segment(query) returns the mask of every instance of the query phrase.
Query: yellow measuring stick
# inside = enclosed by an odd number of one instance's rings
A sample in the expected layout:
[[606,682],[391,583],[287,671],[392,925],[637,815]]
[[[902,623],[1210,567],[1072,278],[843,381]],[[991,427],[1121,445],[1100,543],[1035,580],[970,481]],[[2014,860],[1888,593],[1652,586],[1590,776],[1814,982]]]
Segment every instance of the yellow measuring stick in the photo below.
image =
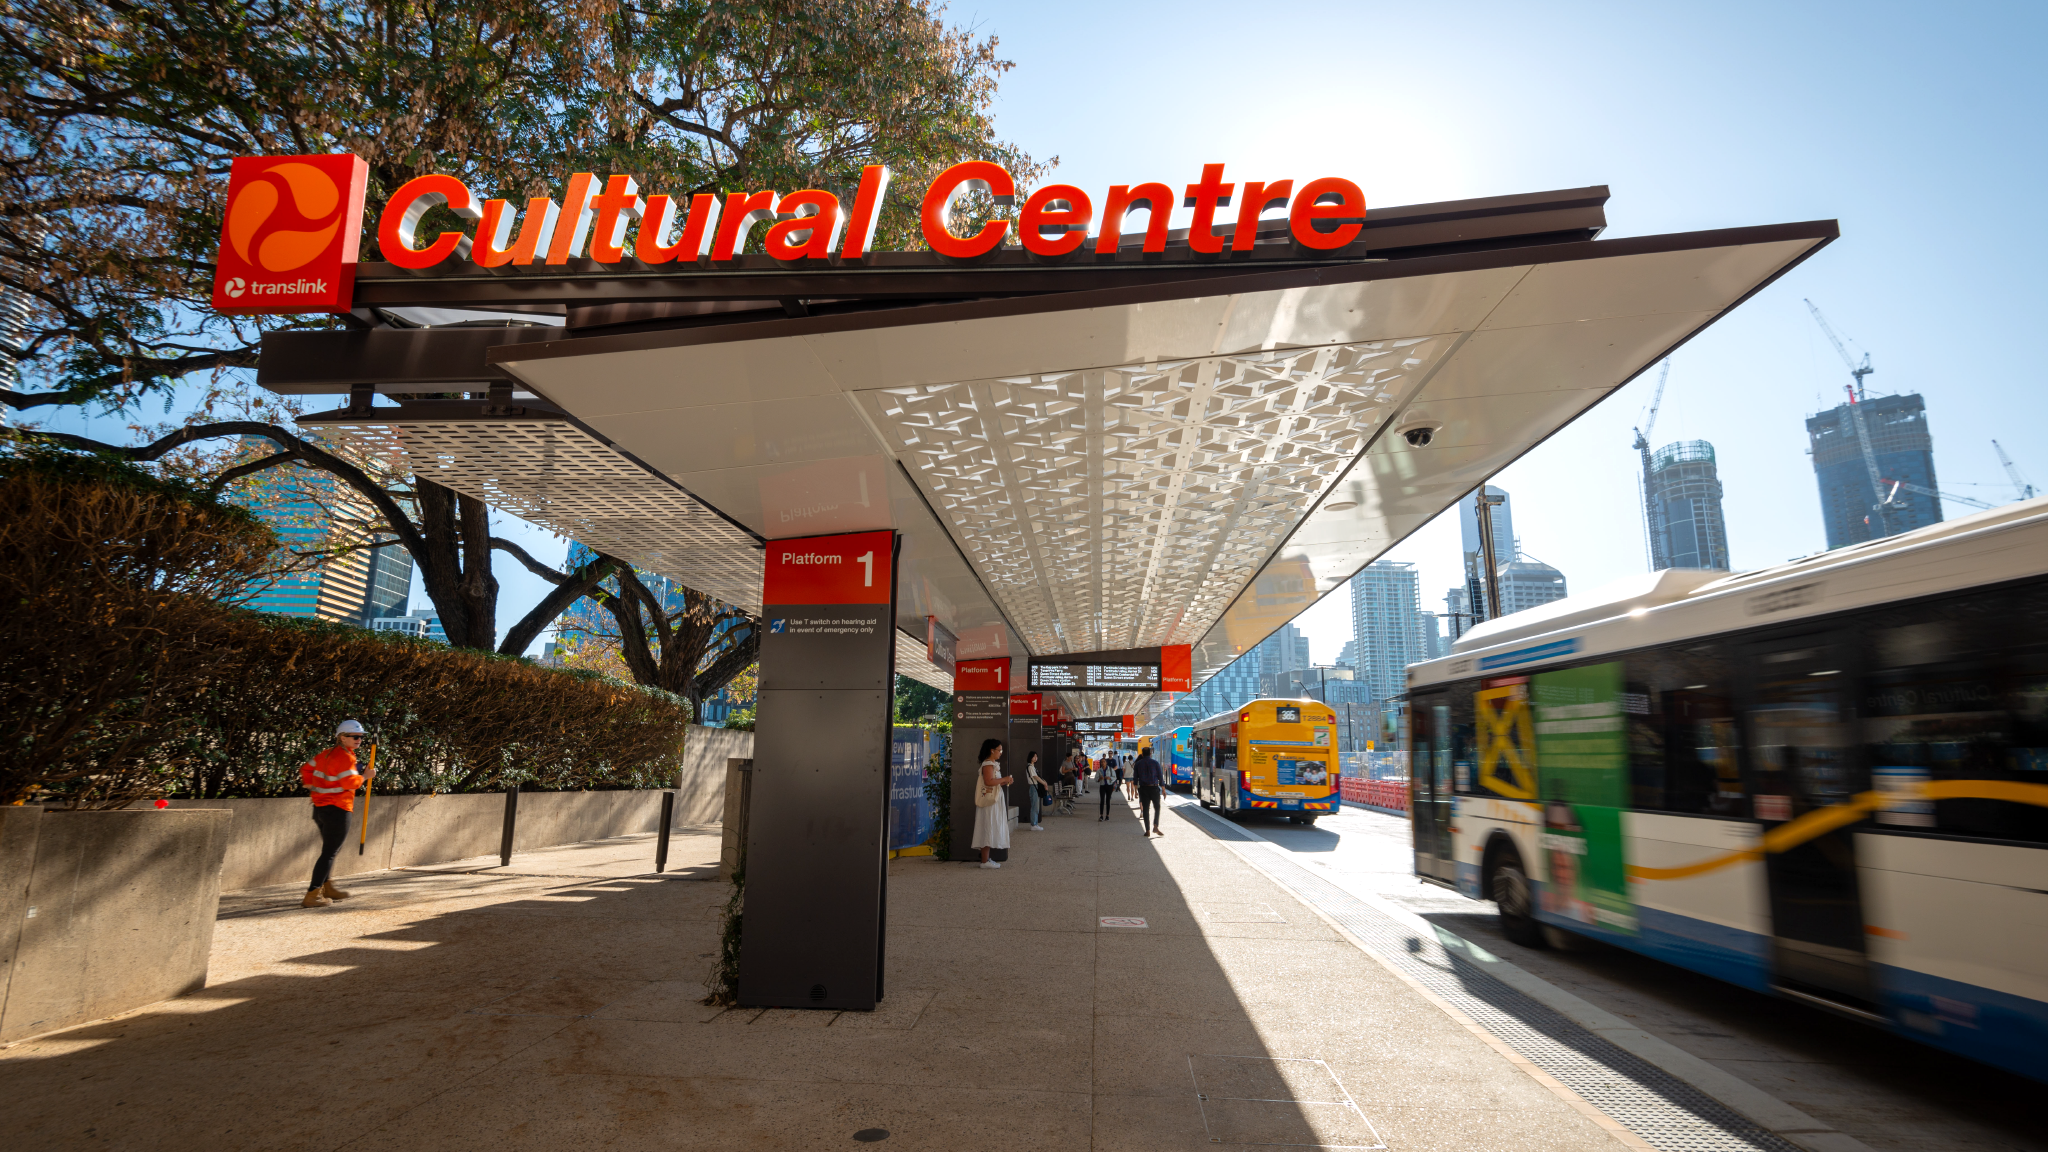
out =
[[[374,785],[373,777],[366,775],[363,810],[361,817],[359,848],[359,856],[365,855],[370,795]],[[372,743],[367,751],[366,773],[374,773],[376,745]]]

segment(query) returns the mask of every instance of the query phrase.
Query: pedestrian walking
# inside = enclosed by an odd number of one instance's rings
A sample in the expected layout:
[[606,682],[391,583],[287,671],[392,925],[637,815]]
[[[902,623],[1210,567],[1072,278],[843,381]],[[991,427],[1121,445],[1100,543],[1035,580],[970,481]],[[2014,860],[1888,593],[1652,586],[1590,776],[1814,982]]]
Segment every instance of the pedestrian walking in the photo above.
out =
[[352,895],[332,884],[331,873],[336,857],[347,838],[355,791],[374,777],[374,770],[360,774],[357,770],[356,751],[368,737],[360,722],[349,718],[337,727],[335,745],[319,753],[301,768],[302,778],[311,795],[312,815],[321,836],[322,848],[314,866],[310,887],[302,901],[302,907],[321,907]]
[[1047,799],[1045,782],[1041,777],[1038,769],[1039,751],[1028,752],[1025,769],[1029,806],[1030,828],[1035,831],[1042,831],[1041,814]]
[[1005,794],[1001,790],[1013,782],[1013,777],[1000,775],[1000,761],[1004,747],[1001,741],[992,738],[984,740],[980,750],[979,787],[996,790],[992,802],[983,805],[978,794],[971,846],[981,850],[981,869],[999,869],[1002,863],[990,860],[990,850],[996,848],[1007,850],[1009,846],[1009,817]]
[[1099,763],[1097,774],[1098,791],[1100,795],[1099,808],[1099,821],[1109,820],[1112,800],[1116,793],[1114,782],[1114,770],[1111,766],[1111,755],[1105,755]]
[[1159,826],[1164,781],[1161,767],[1148,748],[1140,753],[1133,769],[1132,779],[1138,794],[1141,822],[1141,835],[1164,836]]

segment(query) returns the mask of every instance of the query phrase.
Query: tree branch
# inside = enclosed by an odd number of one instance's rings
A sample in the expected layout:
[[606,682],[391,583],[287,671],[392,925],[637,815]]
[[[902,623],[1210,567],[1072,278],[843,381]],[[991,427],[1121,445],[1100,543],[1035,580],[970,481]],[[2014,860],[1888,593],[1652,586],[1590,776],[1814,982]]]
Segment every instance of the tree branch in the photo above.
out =
[[184,427],[145,446],[123,447],[72,434],[18,429],[8,434],[31,442],[48,443],[114,455],[136,461],[153,461],[179,447],[195,441],[234,436],[254,436],[268,439],[301,459],[339,477],[374,505],[403,545],[418,559],[426,560],[426,542],[415,525],[389,493],[356,466],[274,425],[251,421],[230,421]]
[[565,574],[535,559],[521,545],[503,538],[493,536],[488,539],[493,549],[507,552],[517,559],[532,573],[551,583],[559,585],[577,578],[577,573]]
[[299,459],[298,454],[294,451],[287,451],[265,457],[259,460],[229,468],[215,477],[209,484],[208,491],[209,495],[217,497],[229,483],[246,476]]
[[746,627],[746,635],[724,650],[711,665],[695,677],[695,686],[698,699],[706,699],[715,694],[749,666],[758,660],[760,633],[758,622],[750,619]]
[[[523,654],[540,632],[563,613],[573,603],[587,594],[616,569],[618,561],[600,555],[570,574],[553,573],[558,585],[509,630],[499,652],[510,655]],[[526,559],[531,560],[515,545],[506,549]],[[501,541],[494,538],[492,543],[497,546]]]

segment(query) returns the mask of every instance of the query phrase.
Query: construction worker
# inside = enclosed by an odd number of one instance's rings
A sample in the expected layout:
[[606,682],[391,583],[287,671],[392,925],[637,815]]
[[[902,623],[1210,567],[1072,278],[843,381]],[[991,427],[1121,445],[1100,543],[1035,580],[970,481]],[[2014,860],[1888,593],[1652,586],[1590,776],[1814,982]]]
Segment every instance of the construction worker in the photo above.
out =
[[322,907],[351,895],[331,882],[332,865],[347,838],[355,791],[374,777],[374,773],[358,773],[356,751],[367,737],[362,724],[350,718],[337,727],[335,745],[317,754],[312,761],[301,766],[302,779],[311,793],[312,814],[321,836],[322,848],[313,870],[311,885],[302,902],[302,907]]

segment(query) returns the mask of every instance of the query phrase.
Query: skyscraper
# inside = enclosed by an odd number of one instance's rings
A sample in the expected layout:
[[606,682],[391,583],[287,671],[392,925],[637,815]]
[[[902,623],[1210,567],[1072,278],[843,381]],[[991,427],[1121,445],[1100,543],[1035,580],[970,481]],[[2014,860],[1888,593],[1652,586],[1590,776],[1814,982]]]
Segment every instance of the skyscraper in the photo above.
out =
[[394,541],[370,549],[369,570],[363,614],[365,625],[377,619],[404,616],[408,614],[413,565],[411,556],[403,546]]
[[[1829,550],[1938,523],[1943,519],[1939,498],[1925,493],[1937,490],[1930,432],[1920,394],[1866,397],[1859,403],[1846,403],[1808,418],[1806,422]],[[1861,441],[1867,437],[1878,476],[1874,486]],[[1912,485],[1927,492],[1915,492],[1902,485]]]
[[1308,639],[1291,623],[1282,626],[1252,650],[1258,655],[1261,692],[1266,695],[1273,694],[1281,674],[1310,667]]
[[1448,653],[1448,641],[1444,634],[1441,623],[1442,618],[1437,612],[1421,611],[1417,613],[1420,632],[1418,660],[1434,660]]
[[1446,609],[1444,616],[1447,630],[1447,644],[1453,643],[1477,622],[1471,605],[1476,602],[1469,585],[1449,588],[1444,598]]
[[1507,615],[1566,597],[1567,589],[1565,577],[1558,570],[1531,557],[1520,556],[1500,566],[1500,591],[1502,615]]
[[1361,569],[1351,581],[1357,679],[1370,687],[1375,700],[1386,701],[1405,691],[1405,667],[1422,659],[1417,575],[1413,563],[1380,561]]
[[[255,474],[241,501],[276,532],[284,546],[304,558],[306,567],[266,583],[247,603],[257,611],[366,626],[372,618],[403,614],[409,597],[412,562],[409,554],[395,543],[335,553],[331,550],[362,541],[363,531],[348,522],[373,520],[367,504],[330,472],[287,464]],[[252,457],[268,453],[268,443],[245,438],[244,445]]]
[[1731,568],[1714,448],[1706,441],[1680,441],[1656,450],[1646,482],[1645,499],[1656,514],[1652,521],[1658,526],[1651,547],[1652,570],[1667,568],[1695,568],[1727,570]]

